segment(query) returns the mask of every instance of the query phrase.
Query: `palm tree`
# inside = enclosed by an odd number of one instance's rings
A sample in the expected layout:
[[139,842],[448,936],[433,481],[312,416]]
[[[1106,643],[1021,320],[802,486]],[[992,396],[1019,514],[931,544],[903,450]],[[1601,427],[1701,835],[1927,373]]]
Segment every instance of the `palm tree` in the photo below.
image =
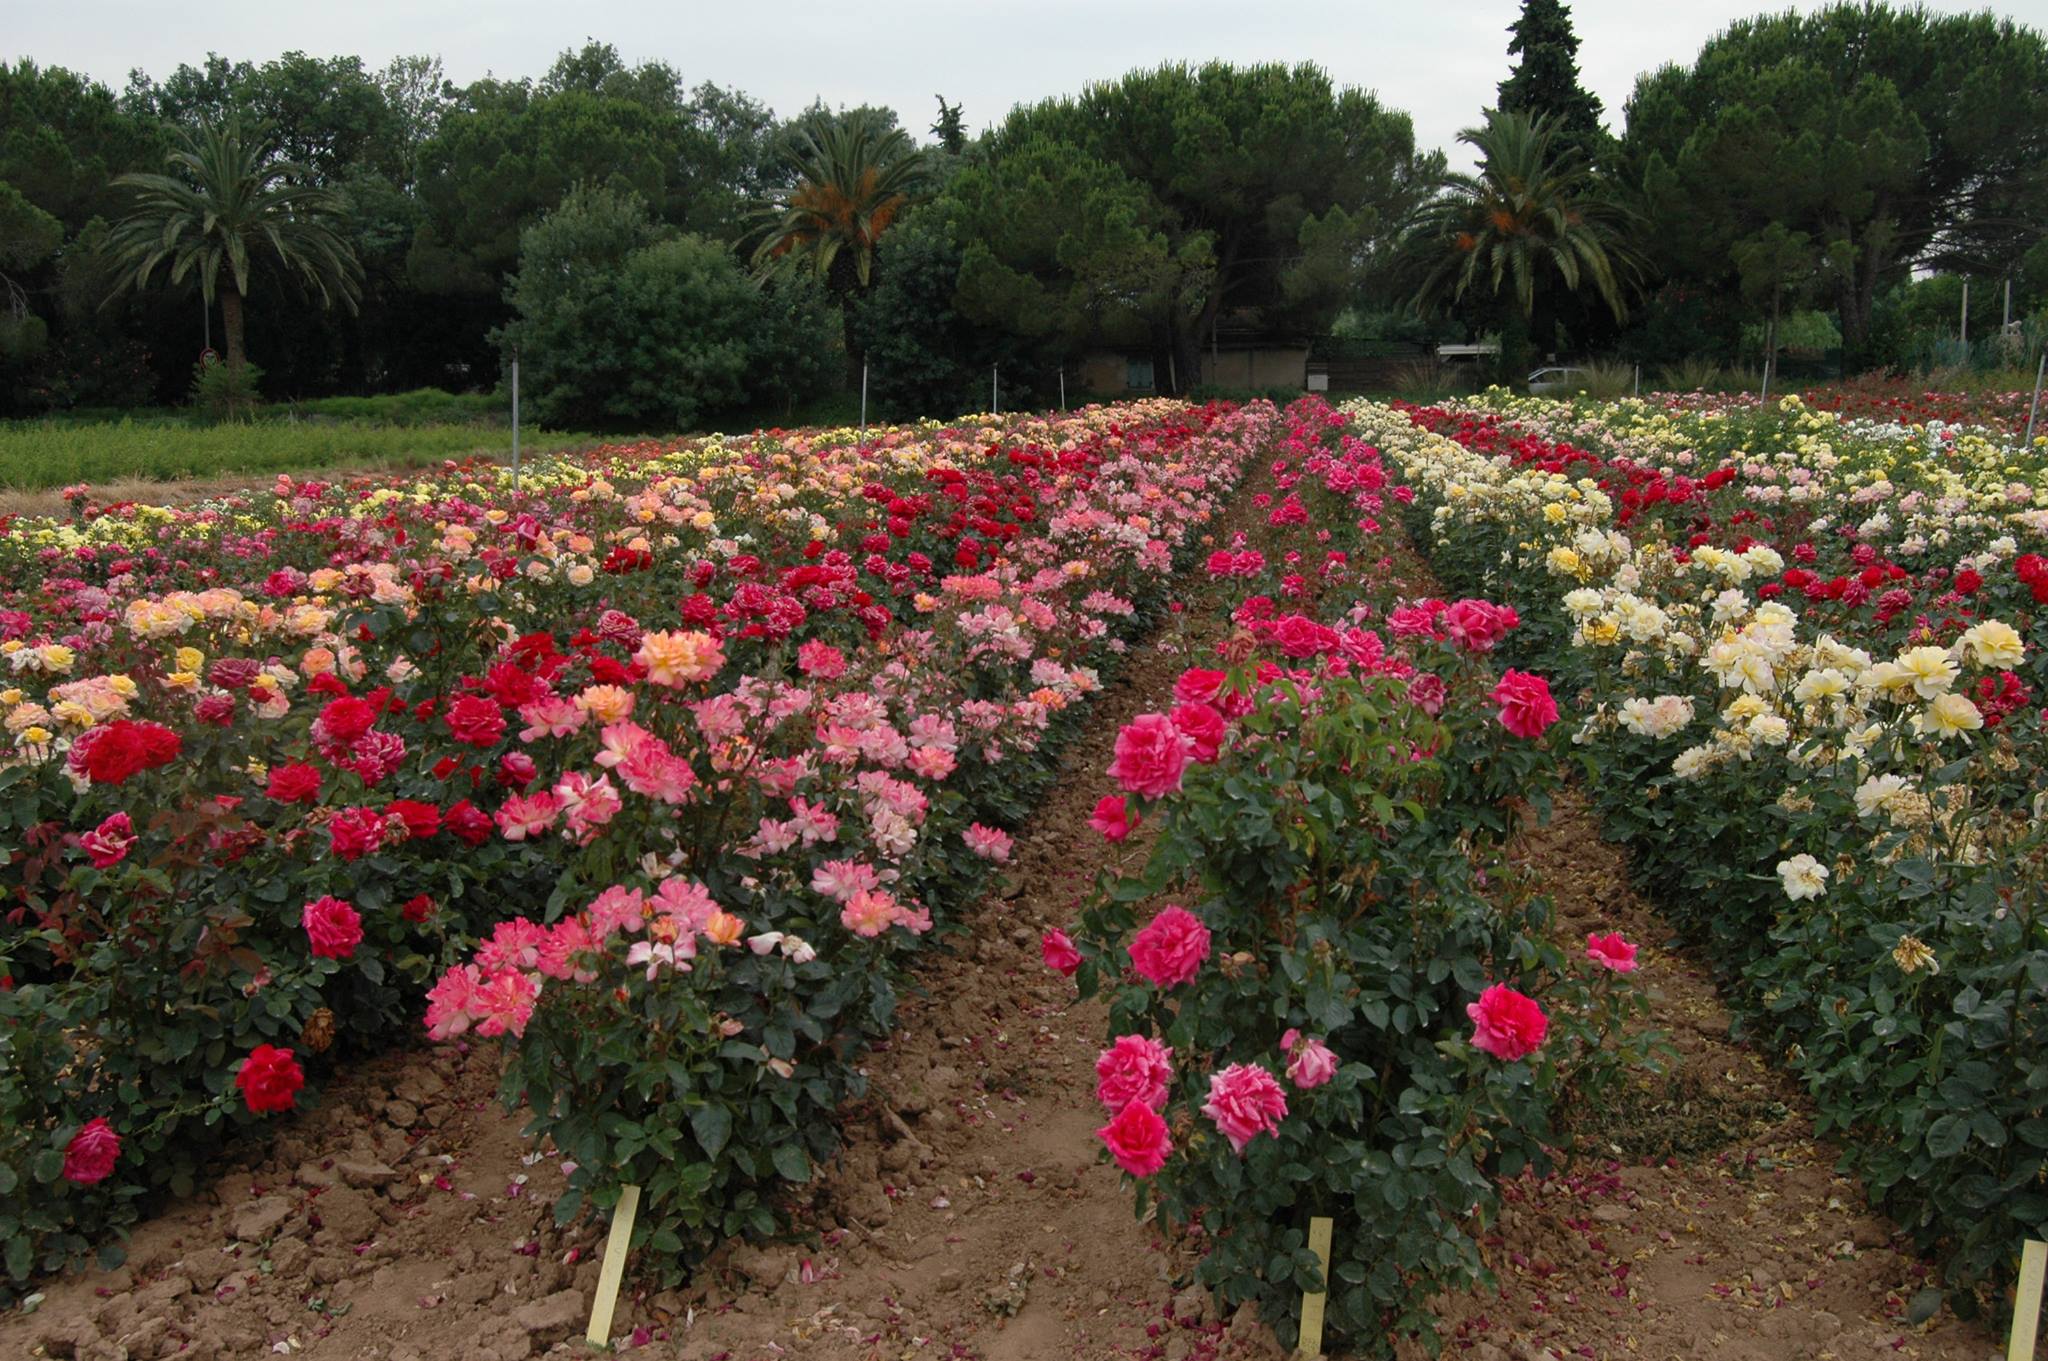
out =
[[1488,110],[1484,127],[1463,129],[1458,137],[1481,154],[1478,174],[1451,173],[1442,177],[1438,196],[1422,209],[1409,233],[1409,250],[1422,262],[1423,278],[1414,298],[1418,309],[1463,298],[1470,292],[1497,299],[1507,294],[1502,349],[1503,370],[1512,381],[1520,381],[1539,294],[1557,285],[1572,293],[1590,285],[1619,321],[1626,316],[1625,290],[1641,272],[1641,257],[1627,239],[1628,211],[1602,195],[1583,153],[1557,145],[1553,120]]
[[138,190],[136,208],[115,227],[108,246],[117,270],[113,294],[148,287],[161,269],[174,286],[196,275],[208,307],[219,296],[229,371],[238,385],[245,363],[244,308],[259,262],[299,278],[328,306],[339,300],[352,314],[359,299],[362,271],[352,246],[339,232],[348,202],[339,192],[308,183],[307,169],[277,157],[271,144],[246,132],[237,116],[220,124],[178,133],[180,145],[167,156],[168,174],[131,173],[114,182]]
[[872,287],[878,242],[901,213],[918,199],[926,158],[901,129],[889,127],[863,112],[849,116],[815,118],[797,132],[789,160],[796,182],[782,197],[763,206],[757,216],[760,234],[751,262],[762,279],[808,275],[818,279],[841,303],[849,361],[855,361],[852,301]]

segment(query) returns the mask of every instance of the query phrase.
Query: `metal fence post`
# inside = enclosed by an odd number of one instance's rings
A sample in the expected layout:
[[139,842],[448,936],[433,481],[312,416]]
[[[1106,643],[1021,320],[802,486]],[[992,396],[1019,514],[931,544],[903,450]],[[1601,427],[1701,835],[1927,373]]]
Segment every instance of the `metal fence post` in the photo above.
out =
[[511,362],[512,467],[515,495],[520,490],[520,420],[519,397],[519,361],[516,350]]

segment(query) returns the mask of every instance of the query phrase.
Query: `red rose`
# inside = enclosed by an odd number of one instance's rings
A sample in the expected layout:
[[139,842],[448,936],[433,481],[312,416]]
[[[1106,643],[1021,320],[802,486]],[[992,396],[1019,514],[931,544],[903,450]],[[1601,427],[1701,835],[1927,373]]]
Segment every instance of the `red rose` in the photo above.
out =
[[1142,1101],[1132,1101],[1108,1124],[1097,1130],[1097,1134],[1120,1168],[1137,1178],[1150,1177],[1163,1167],[1173,1147],[1166,1123],[1156,1111]]
[[200,697],[194,707],[194,714],[198,721],[214,726],[225,727],[232,725],[235,709],[233,698],[226,694],[210,694]]
[[1513,734],[1526,739],[1538,738],[1560,716],[1546,680],[1534,674],[1508,669],[1490,695],[1499,706],[1499,722]]
[[332,852],[344,861],[352,861],[378,848],[383,843],[384,817],[378,810],[367,807],[350,807],[338,812],[329,826]]
[[395,800],[387,805],[385,811],[387,816],[396,816],[404,822],[409,838],[424,839],[434,836],[441,828],[441,811],[435,804],[414,800]]
[[343,697],[329,701],[315,721],[316,736],[325,743],[338,747],[347,747],[372,727],[378,718],[378,708],[367,700],[354,697]]
[[294,1108],[297,1094],[304,1086],[304,1074],[291,1049],[279,1048],[266,1043],[256,1047],[244,1061],[237,1073],[236,1082],[250,1111],[260,1114],[279,1112]]
[[121,1145],[121,1138],[105,1118],[94,1118],[79,1129],[66,1145],[62,1174],[65,1179],[78,1184],[98,1183],[112,1173],[119,1156]]
[[318,801],[322,780],[321,772],[315,767],[307,764],[293,763],[278,767],[272,771],[266,790],[266,797],[281,803],[312,803]]
[[454,836],[472,846],[478,846],[491,838],[495,829],[490,817],[465,799],[458,802],[449,808],[444,819],[444,826]]
[[409,923],[422,924],[431,919],[435,906],[434,900],[428,895],[420,893],[402,905],[401,911],[403,919]]
[[1131,827],[1125,797],[1110,794],[1102,798],[1096,805],[1089,824],[1110,842],[1121,842],[1128,837]]
[[1082,957],[1065,932],[1055,928],[1044,932],[1041,943],[1042,961],[1047,968],[1065,976],[1072,977],[1082,961]]
[[347,902],[329,895],[307,904],[303,907],[301,922],[309,940],[311,954],[316,957],[344,960],[350,958],[363,938],[360,914]]
[[67,759],[70,769],[99,784],[119,785],[135,774],[170,763],[182,751],[182,740],[175,732],[157,723],[121,719],[89,730],[75,742]]
[[499,705],[491,700],[475,695],[466,695],[452,701],[443,717],[454,740],[467,745],[486,747],[495,745],[505,733],[507,725]]
[[1474,1046],[1500,1059],[1512,1061],[1525,1057],[1541,1046],[1547,1033],[1547,1017],[1537,1002],[1507,986],[1496,984],[1484,990],[1478,1000],[1468,1005],[1467,1013],[1476,1025],[1472,1041]]

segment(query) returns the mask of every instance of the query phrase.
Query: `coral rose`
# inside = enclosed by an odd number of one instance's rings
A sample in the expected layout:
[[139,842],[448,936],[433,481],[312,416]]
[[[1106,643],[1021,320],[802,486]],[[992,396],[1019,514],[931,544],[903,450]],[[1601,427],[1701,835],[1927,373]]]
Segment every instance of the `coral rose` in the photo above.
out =
[[1095,1068],[1098,1077],[1097,1100],[1111,1111],[1119,1111],[1132,1102],[1139,1102],[1156,1110],[1164,1107],[1172,1074],[1172,1049],[1145,1035],[1126,1034],[1117,1037],[1113,1044],[1099,1055]]
[[1115,744],[1115,756],[1107,772],[1127,790],[1155,800],[1180,788],[1188,755],[1189,741],[1165,714],[1143,714],[1121,729]]
[[1587,956],[1595,963],[1616,973],[1628,973],[1637,969],[1637,947],[1627,941],[1618,933],[1609,933],[1605,935],[1589,934],[1587,938]]
[[329,894],[307,904],[302,909],[302,925],[308,936],[313,956],[340,960],[350,958],[363,937],[360,914],[348,903]]

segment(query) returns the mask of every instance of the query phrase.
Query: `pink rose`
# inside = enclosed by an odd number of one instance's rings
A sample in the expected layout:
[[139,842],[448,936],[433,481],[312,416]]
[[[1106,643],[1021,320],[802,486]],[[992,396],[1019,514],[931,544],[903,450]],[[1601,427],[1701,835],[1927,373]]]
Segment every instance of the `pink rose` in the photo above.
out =
[[1210,932],[1197,916],[1178,906],[1168,906],[1160,911],[1132,940],[1128,951],[1133,965],[1141,976],[1160,987],[1169,988],[1191,980],[1210,953]]
[[1260,1133],[1277,1134],[1279,1123],[1288,1112],[1284,1090],[1277,1079],[1263,1067],[1252,1064],[1234,1064],[1212,1075],[1208,1098],[1202,1108],[1239,1153]]
[[1629,943],[1618,933],[1610,933],[1605,935],[1589,934],[1587,938],[1587,955],[1595,963],[1616,973],[1629,973],[1637,968],[1637,947]]
[[1180,788],[1188,754],[1188,741],[1165,714],[1146,714],[1138,717],[1120,731],[1115,744],[1115,756],[1107,772],[1127,790],[1155,800]]
[[1070,977],[1076,972],[1083,958],[1065,932],[1059,929],[1050,929],[1043,934],[1041,942],[1042,961],[1046,967],[1064,976]]
[[1485,989],[1477,1001],[1468,1005],[1467,1013],[1476,1025],[1472,1041],[1475,1047],[1506,1061],[1518,1060],[1535,1051],[1543,1043],[1548,1027],[1547,1017],[1538,1003],[1506,985],[1496,984]]
[[1174,727],[1190,742],[1190,754],[1197,763],[1207,764],[1216,760],[1227,732],[1227,725],[1223,715],[1208,703],[1193,702],[1177,705],[1170,715]]
[[1475,599],[1465,599],[1448,606],[1443,615],[1443,625],[1451,640],[1463,649],[1476,653],[1489,652],[1507,632],[1520,626],[1519,616],[1513,608]]
[[1527,739],[1538,738],[1560,716],[1546,680],[1534,674],[1508,669],[1490,695],[1499,706],[1499,721],[1512,734]]
[[806,675],[821,680],[837,679],[844,673],[846,664],[844,655],[839,649],[821,641],[814,640],[805,643],[799,647],[797,657],[799,669]]
[[342,960],[350,958],[363,937],[360,914],[347,902],[329,895],[304,905],[301,919],[314,956]]
[[117,812],[104,819],[94,830],[79,836],[79,845],[88,855],[94,868],[105,869],[123,861],[135,841],[131,818],[126,812]]
[[1299,660],[1331,650],[1337,644],[1337,636],[1334,631],[1304,616],[1296,614],[1280,620],[1273,633],[1274,640],[1288,657]]
[[1125,798],[1121,796],[1106,796],[1097,803],[1090,820],[1090,825],[1109,841],[1115,843],[1125,841],[1131,829]]
[[1298,1087],[1305,1090],[1328,1083],[1335,1075],[1339,1066],[1337,1056],[1321,1040],[1300,1036],[1298,1031],[1290,1029],[1282,1038],[1281,1046],[1288,1059],[1286,1069],[1288,1077]]
[[1141,1102],[1134,1101],[1125,1106],[1111,1121],[1096,1132],[1118,1166],[1134,1177],[1142,1178],[1152,1176],[1163,1167],[1173,1148],[1166,1124],[1157,1111]]
[[111,1174],[119,1157],[121,1138],[105,1118],[95,1118],[85,1123],[74,1135],[65,1148],[62,1174],[65,1179],[78,1184],[91,1184],[99,1182]]
[[1182,673],[1175,683],[1174,694],[1176,700],[1186,703],[1200,703],[1215,704],[1224,690],[1229,678],[1227,671],[1193,668]]
[[1427,713],[1433,716],[1440,714],[1445,706],[1448,696],[1448,687],[1442,677],[1433,673],[1421,673],[1409,680],[1407,688],[1408,697]]
[[1111,1111],[1118,1111],[1135,1101],[1157,1110],[1164,1107],[1172,1074],[1172,1049],[1145,1035],[1127,1034],[1118,1037],[1111,1046],[1100,1054],[1096,1064],[1098,1101]]

